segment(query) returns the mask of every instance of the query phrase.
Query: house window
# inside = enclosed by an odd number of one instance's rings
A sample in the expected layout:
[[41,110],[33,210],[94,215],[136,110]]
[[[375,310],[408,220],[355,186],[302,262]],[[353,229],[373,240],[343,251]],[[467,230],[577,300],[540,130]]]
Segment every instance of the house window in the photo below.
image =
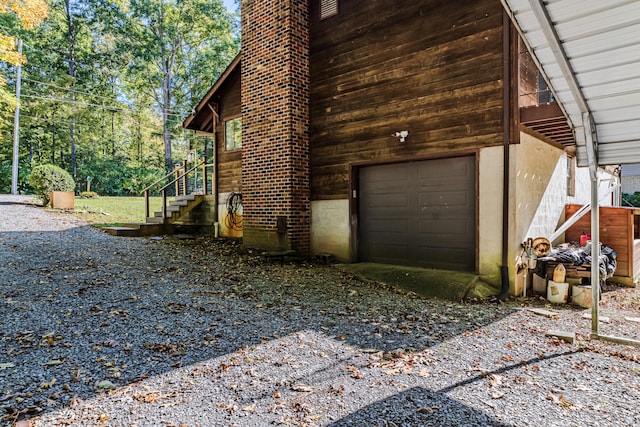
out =
[[332,16],[337,15],[338,11],[338,0],[320,0],[320,20],[325,19]]
[[538,71],[538,100],[538,104],[543,104],[548,103],[555,102],[555,98],[542,74]]
[[242,142],[241,131],[242,125],[241,118],[239,117],[234,119],[225,121],[225,149],[228,151],[242,148]]
[[571,197],[575,196],[575,182],[576,160],[574,156],[567,155],[566,160],[567,169],[566,173],[567,179],[567,196]]

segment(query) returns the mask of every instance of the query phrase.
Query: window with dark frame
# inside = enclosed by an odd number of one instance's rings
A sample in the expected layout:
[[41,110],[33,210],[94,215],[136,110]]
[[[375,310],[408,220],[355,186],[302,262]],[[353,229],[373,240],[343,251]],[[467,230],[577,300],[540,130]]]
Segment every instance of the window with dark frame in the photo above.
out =
[[338,14],[338,0],[320,0],[320,19],[322,20]]
[[241,117],[240,117],[225,121],[225,150],[228,151],[239,149],[242,147],[242,143],[241,130],[242,126]]

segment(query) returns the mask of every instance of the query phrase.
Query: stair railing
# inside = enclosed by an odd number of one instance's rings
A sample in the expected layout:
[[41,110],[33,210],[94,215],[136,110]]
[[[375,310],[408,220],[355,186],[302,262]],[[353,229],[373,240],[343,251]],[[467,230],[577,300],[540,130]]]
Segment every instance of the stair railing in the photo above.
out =
[[[197,180],[202,180],[202,194],[207,195],[213,189],[209,185],[207,177],[207,169],[215,165],[206,163],[206,158],[187,170],[187,160],[183,161],[182,165],[176,167],[175,171],[171,172],[155,182],[143,190],[145,201],[145,218],[150,218],[150,204],[149,199],[152,188],[157,186],[168,178],[174,176],[173,180],[166,184],[162,187],[154,191],[161,193],[162,199],[162,217],[166,219],[167,205],[167,190],[175,185],[175,196],[181,195],[186,196],[188,192],[188,181],[189,175],[200,168],[202,168],[201,178],[196,176]],[[194,191],[197,190],[198,184],[194,179]]]
[[[179,171],[183,168],[177,165],[174,171],[170,172],[161,178],[160,178],[142,190],[145,200],[145,218],[148,218],[150,214],[150,202],[149,204],[150,191],[151,189],[161,183],[166,181],[166,179],[172,176],[179,176]],[[176,185],[176,194],[178,194],[178,188]]]

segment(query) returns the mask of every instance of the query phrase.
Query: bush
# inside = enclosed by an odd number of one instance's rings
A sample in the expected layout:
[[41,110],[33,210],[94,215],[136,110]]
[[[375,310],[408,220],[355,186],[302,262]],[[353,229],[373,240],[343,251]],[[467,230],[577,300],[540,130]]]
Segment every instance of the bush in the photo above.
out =
[[44,205],[48,204],[50,200],[50,193],[54,191],[74,191],[75,187],[75,183],[71,175],[63,169],[57,166],[50,164],[35,166],[29,178],[29,182],[33,188],[36,195],[40,197]]

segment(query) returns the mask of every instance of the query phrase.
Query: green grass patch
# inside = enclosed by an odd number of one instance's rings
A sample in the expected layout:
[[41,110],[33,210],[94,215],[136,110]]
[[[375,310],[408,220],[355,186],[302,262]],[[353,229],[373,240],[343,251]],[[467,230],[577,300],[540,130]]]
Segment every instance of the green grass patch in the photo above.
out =
[[[115,197],[81,198],[77,197],[75,200],[75,215],[85,220],[96,227],[116,226],[128,223],[138,223],[145,222],[145,206],[143,197]],[[150,197],[150,215],[153,216],[153,213],[161,210],[162,201],[162,197]]]

